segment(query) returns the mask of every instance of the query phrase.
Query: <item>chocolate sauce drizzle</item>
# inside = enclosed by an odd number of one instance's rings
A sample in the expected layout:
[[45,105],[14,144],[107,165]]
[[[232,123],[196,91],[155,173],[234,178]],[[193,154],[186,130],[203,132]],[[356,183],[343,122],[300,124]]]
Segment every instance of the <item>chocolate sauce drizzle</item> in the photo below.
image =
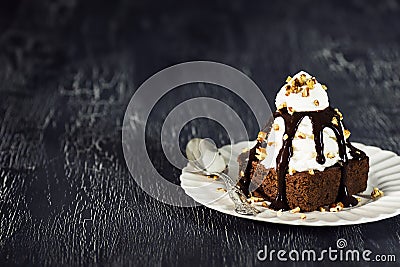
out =
[[[346,141],[343,134],[342,127],[344,127],[339,114],[333,108],[329,107],[321,111],[303,112],[296,112],[290,115],[286,108],[279,110],[274,113],[274,119],[278,117],[283,117],[285,124],[285,133],[288,137],[283,140],[283,144],[276,159],[276,167],[278,179],[278,192],[276,198],[271,203],[270,208],[276,210],[288,210],[289,208],[286,197],[286,176],[290,159],[293,153],[292,141],[297,131],[299,125],[304,117],[308,116],[311,119],[316,151],[317,155],[316,160],[319,164],[324,164],[326,160],[324,155],[323,130],[326,127],[332,129],[336,137],[339,150],[339,156],[341,160],[338,163],[341,169],[341,177],[338,195],[335,202],[342,202],[345,207],[355,206],[359,201],[349,194],[347,187],[347,178],[346,167],[348,163],[348,158],[346,152],[346,145],[349,149],[350,154],[354,159],[359,160],[365,157],[365,153],[352,146],[350,142]],[[249,195],[249,187],[251,180],[250,176],[252,168],[252,162],[257,161],[256,154],[256,149],[264,144],[260,139],[255,146],[250,150],[248,163],[246,168],[244,177],[240,180],[238,184],[245,194]]]

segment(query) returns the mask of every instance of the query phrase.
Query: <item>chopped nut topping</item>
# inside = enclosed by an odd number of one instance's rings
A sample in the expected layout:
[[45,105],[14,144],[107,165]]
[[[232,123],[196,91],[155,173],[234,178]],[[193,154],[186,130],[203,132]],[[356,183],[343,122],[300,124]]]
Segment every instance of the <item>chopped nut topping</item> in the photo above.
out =
[[256,153],[256,158],[261,161],[265,159],[267,155],[266,150],[265,148],[257,148],[256,151],[257,155]]
[[301,214],[300,217],[303,221],[304,220],[306,219],[306,215],[305,214]]
[[308,97],[309,95],[309,88],[307,87],[305,87],[302,92],[302,97]]
[[345,129],[343,133],[346,140],[350,137],[351,133],[349,130]]
[[300,132],[298,132],[297,135],[298,138],[302,139],[306,139],[306,135],[304,133]]
[[299,213],[301,209],[299,208],[301,207],[297,207],[295,208],[291,210],[290,209],[290,213]]
[[266,148],[264,148],[260,147],[256,149],[256,153],[261,154],[266,154]]
[[361,202],[362,199],[359,197],[356,198],[358,202]]
[[285,96],[289,96],[290,95],[290,91],[286,91],[285,94]]
[[326,85],[322,84],[321,87],[322,85],[322,89],[327,90],[328,89]]
[[257,141],[264,141],[267,135],[267,133],[262,131],[261,130],[258,134]]
[[338,121],[336,117],[333,117],[331,122],[333,122],[331,123],[337,126],[338,126]]
[[319,106],[319,101],[318,100],[314,100],[314,104],[315,106]]
[[283,102],[280,106],[279,104],[278,110],[282,109],[283,108],[287,107],[287,105],[285,101],[284,104]]
[[286,82],[289,83],[292,79],[291,75],[290,77],[289,75],[286,79]]
[[317,153],[316,152],[312,152],[312,158],[316,158],[317,157]]
[[311,175],[314,175],[315,174],[313,169],[311,169],[307,172]]
[[274,142],[268,142],[267,145],[270,146],[274,145],[276,143]]
[[286,134],[283,135],[283,140],[287,140],[288,139],[288,135]]
[[336,108],[334,109],[337,115],[339,115],[340,120],[343,120],[343,116],[341,112],[340,113],[339,109]]
[[311,134],[310,137],[310,139],[314,139],[314,134]]
[[307,85],[309,89],[314,89],[315,82],[311,79],[309,79],[306,81],[306,85]]
[[318,208],[320,212],[325,212],[326,210],[326,208],[322,206]]
[[305,74],[301,74],[300,77],[300,81],[303,85],[306,80],[306,75]]
[[329,159],[333,159],[335,157],[334,153],[330,152],[329,153],[328,151],[327,156]]
[[383,196],[384,196],[384,195],[383,191],[379,190],[379,188],[375,187],[374,187],[372,192],[371,193],[371,197],[374,201],[375,200]]
[[267,202],[263,202],[262,205],[262,207],[269,208],[269,206]]
[[217,188],[217,191],[222,192],[226,192],[228,191],[224,188]]
[[276,123],[272,125],[273,129],[276,131],[280,130],[279,129],[279,124],[276,124]]
[[[298,78],[294,78],[296,79],[292,80],[292,85],[293,87],[298,87],[302,85],[299,79]],[[294,89],[296,88],[292,88]]]
[[292,168],[289,168],[289,175],[292,175],[296,173],[296,170]]
[[240,171],[240,176],[242,177],[246,176],[245,175],[244,171]]

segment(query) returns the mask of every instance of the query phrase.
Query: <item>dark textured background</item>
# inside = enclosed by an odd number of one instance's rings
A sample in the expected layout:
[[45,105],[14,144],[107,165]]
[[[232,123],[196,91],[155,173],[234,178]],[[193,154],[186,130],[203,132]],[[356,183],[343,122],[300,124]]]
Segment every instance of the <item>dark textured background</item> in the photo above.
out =
[[[152,74],[168,66],[190,60],[210,60],[229,64],[248,74],[262,89],[272,105],[275,91],[280,87],[287,75],[304,68],[328,85],[332,104],[343,111],[348,128],[352,130],[352,140],[400,153],[400,89],[400,3],[396,1],[370,1],[368,5],[361,1],[297,1],[292,3],[265,1],[200,1],[194,4],[187,1],[128,1],[27,0],[23,1],[1,1],[0,9],[0,264],[49,265],[105,264],[158,265],[257,265],[256,252],[266,244],[271,248],[306,249],[334,246],[337,238],[346,238],[350,246],[361,249],[366,248],[378,253],[394,253],[400,260],[400,217],[370,224],[342,227],[308,228],[261,223],[228,216],[204,207],[180,208],[165,205],[147,196],[135,183],[126,169],[121,146],[121,127],[123,115],[128,102],[137,87]],[[150,152],[159,152],[160,148],[156,137],[161,118],[156,116],[149,123],[149,140],[156,140],[148,145]],[[160,156],[154,162],[159,170],[177,182],[179,173]],[[220,145],[227,141],[219,128],[206,121],[208,127],[198,128],[200,135],[220,136]],[[193,85],[193,94],[212,95],[217,90]],[[243,113],[252,136],[258,131],[244,107]],[[189,96],[178,90],[174,99],[184,99]],[[234,97],[224,94],[225,100],[235,106]],[[157,107],[167,112],[171,101]],[[184,131],[181,135],[184,141],[193,137]]]

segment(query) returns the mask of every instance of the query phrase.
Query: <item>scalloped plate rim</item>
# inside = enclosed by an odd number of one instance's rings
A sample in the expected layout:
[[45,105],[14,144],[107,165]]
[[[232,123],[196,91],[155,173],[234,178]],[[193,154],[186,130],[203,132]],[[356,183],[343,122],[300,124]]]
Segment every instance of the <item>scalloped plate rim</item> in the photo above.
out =
[[[193,187],[182,185],[183,179],[185,182],[189,181],[185,179],[185,167],[180,176],[181,185],[186,194],[192,198],[197,202],[211,209],[230,215],[237,217],[256,221],[290,225],[309,226],[332,226],[355,225],[379,221],[394,217],[400,214],[400,203],[395,209],[393,206],[394,212],[388,213],[381,213],[376,216],[370,217],[363,217],[359,214],[350,213],[352,209],[357,209],[357,207],[346,209],[347,213],[342,215],[351,215],[358,216],[358,219],[354,220],[343,219],[342,216],[339,217],[340,212],[335,214],[336,218],[333,217],[331,221],[318,219],[319,216],[325,216],[331,213],[305,212],[305,215],[309,214],[311,218],[304,220],[295,218],[294,215],[286,216],[288,213],[284,213],[282,217],[272,216],[274,217],[266,217],[261,215],[267,215],[267,213],[275,213],[277,212],[265,209],[260,216],[251,216],[238,214],[232,209],[226,209],[224,205],[218,204],[219,201],[224,200],[229,200],[226,193],[216,200],[210,203],[205,203],[205,201],[201,201],[192,191]],[[389,152],[393,155],[387,159],[378,161],[378,164],[382,164],[382,162],[392,158],[396,158],[400,160],[400,157],[396,153],[373,146],[369,146],[361,143],[352,142],[353,145],[360,147],[366,152],[369,157],[376,156],[376,154]],[[220,148],[220,149],[224,150],[232,148],[232,151],[238,150],[246,144],[249,145],[255,141],[244,141],[230,145],[226,145]],[[366,208],[368,209],[368,204],[364,204],[362,211],[367,213]],[[380,171],[374,171],[372,175],[377,176]],[[385,195],[383,197],[374,201],[375,205],[378,201],[385,198]],[[399,174],[400,179],[400,171],[394,174]],[[369,164],[373,167],[373,162]],[[400,190],[395,192],[400,194]],[[372,151],[372,155],[368,153]],[[285,220],[284,216],[288,217]],[[206,179],[204,183],[208,182]],[[186,168],[190,165],[188,164]]]

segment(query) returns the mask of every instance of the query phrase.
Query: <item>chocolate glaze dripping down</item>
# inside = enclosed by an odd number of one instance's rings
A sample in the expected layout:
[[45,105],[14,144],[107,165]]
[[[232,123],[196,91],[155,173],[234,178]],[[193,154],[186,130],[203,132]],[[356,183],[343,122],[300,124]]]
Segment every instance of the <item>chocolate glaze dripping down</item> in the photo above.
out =
[[[339,151],[339,156],[341,159],[338,163],[341,169],[341,177],[339,191],[336,200],[338,202],[342,202],[345,207],[353,206],[357,205],[358,201],[354,197],[349,194],[347,187],[347,174],[346,169],[348,162],[348,158],[346,152],[346,145],[349,149],[350,155],[355,159],[359,160],[365,157],[365,153],[357,149],[345,140],[342,129],[342,123],[338,114],[333,108],[329,107],[321,111],[305,112],[296,112],[290,115],[286,108],[281,109],[274,113],[274,118],[283,117],[285,124],[285,130],[283,144],[276,159],[278,186],[278,192],[275,200],[271,203],[270,208],[277,210],[288,210],[289,208],[286,197],[286,176],[290,159],[293,153],[292,148],[292,141],[297,131],[299,125],[304,117],[308,116],[312,123],[315,146],[317,155],[316,159],[319,164],[325,164],[323,137],[323,129],[326,127],[332,129],[335,134]],[[263,145],[259,140],[254,148],[250,149],[249,159],[244,178],[240,180],[238,184],[246,194],[248,194],[251,177],[252,162],[259,160],[255,157],[257,148]]]
[[[257,157],[256,156],[256,150],[261,147],[266,147],[267,144],[262,140],[257,139],[257,143],[256,144],[253,148],[249,150],[247,158],[248,158],[248,162],[246,168],[244,172],[244,176],[240,178],[240,179],[237,184],[242,191],[245,195],[250,196],[249,188],[251,183],[251,174],[253,166],[252,165],[253,162],[257,162],[259,161]],[[271,126],[274,120],[274,117],[271,117],[267,122],[263,129],[261,130],[264,132],[268,132],[271,130]]]

